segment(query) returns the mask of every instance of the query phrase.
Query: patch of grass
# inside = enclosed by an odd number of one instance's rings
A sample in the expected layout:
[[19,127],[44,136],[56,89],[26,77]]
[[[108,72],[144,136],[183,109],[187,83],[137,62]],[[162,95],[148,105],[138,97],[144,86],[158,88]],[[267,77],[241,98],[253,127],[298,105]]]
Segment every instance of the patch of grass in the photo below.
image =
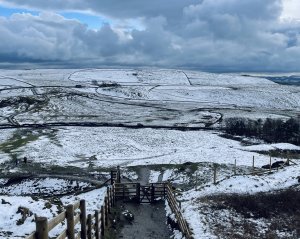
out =
[[[221,236],[223,238],[263,238],[279,238],[276,232],[288,233],[285,235],[293,235],[284,238],[300,238],[300,189],[288,189],[275,193],[261,193],[253,195],[240,195],[236,194],[232,195],[210,196],[205,198],[209,204],[213,212],[221,212],[222,210],[226,210],[230,211],[232,215],[240,215],[239,220],[233,216],[230,220],[227,218],[231,226],[222,227],[222,223],[216,223],[214,228],[216,234]],[[267,230],[261,234],[257,227],[256,221],[261,221],[267,222]],[[239,236],[236,232],[238,227],[241,233],[243,234]],[[221,222],[221,217],[217,219]]]
[[300,151],[294,150],[271,150],[269,151],[260,151],[256,153],[258,153],[271,156],[272,157],[285,158],[296,159],[300,159]]
[[8,141],[1,144],[0,145],[0,150],[6,153],[10,153],[11,151],[21,147],[25,145],[30,142],[37,140],[39,137],[40,136],[30,134],[29,131],[23,130],[21,131],[23,132],[17,132],[13,134],[13,135]]
[[39,135],[36,135],[32,134],[32,131],[26,130],[23,130],[19,131],[15,131],[11,138],[9,139],[5,142],[1,144],[0,145],[0,151],[2,151],[10,156],[12,160],[16,160],[18,155],[15,153],[13,151],[26,145],[27,144],[36,140],[39,138]]
[[254,218],[270,218],[279,214],[286,213],[290,213],[292,214],[297,212],[300,213],[300,190],[288,189],[287,190],[274,193],[260,193],[252,195],[240,195],[236,194],[228,196],[211,197],[215,202],[219,202],[227,208],[232,208],[237,212],[242,214],[246,217],[252,217],[248,215],[251,213]]
[[14,161],[18,158],[19,154],[20,151],[18,149],[23,147],[27,145],[29,143],[36,141],[42,136],[48,137],[50,141],[54,144],[58,146],[62,146],[58,139],[57,138],[58,129],[47,129],[33,130],[35,131],[28,129],[18,129],[16,130],[15,130],[11,137],[4,142],[0,144],[0,151],[1,151],[9,155],[12,160]]

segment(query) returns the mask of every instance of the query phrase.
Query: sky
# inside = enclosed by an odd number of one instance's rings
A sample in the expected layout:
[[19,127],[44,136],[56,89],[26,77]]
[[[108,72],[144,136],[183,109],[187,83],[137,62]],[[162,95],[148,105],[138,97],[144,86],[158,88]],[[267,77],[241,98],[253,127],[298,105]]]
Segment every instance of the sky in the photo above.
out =
[[0,0],[0,68],[10,67],[15,68],[31,66],[36,67],[82,68],[87,67],[147,67],[184,68],[211,71],[240,71],[244,72],[259,71],[267,72],[300,71],[300,0],[154,0],[150,1],[140,0],[48,0]]

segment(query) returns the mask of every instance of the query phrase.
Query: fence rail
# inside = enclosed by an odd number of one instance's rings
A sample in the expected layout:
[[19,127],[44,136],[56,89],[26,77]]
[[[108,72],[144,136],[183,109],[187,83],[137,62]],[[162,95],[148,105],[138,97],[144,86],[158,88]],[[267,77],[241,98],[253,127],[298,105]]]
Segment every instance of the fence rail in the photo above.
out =
[[166,185],[166,198],[168,202],[169,206],[174,214],[181,232],[182,232],[186,239],[193,239],[193,234],[191,230],[188,225],[187,221],[184,218],[181,211],[181,205],[176,199],[174,191],[173,192],[172,187],[168,182]]
[[109,218],[108,214],[111,212],[111,208],[115,205],[113,198],[114,185],[107,188],[106,194],[104,198],[104,202],[100,210],[95,210],[94,213],[86,215],[86,200],[81,200],[65,207],[65,210],[58,215],[52,219],[48,221],[48,219],[44,217],[35,217],[36,227],[36,231],[35,231],[25,238],[28,239],[49,239],[49,232],[51,231],[61,223],[66,221],[66,227],[59,234],[54,237],[57,239],[66,239],[64,238],[73,239],[81,238],[84,239],[99,239],[104,238],[105,233],[106,229],[109,225]]

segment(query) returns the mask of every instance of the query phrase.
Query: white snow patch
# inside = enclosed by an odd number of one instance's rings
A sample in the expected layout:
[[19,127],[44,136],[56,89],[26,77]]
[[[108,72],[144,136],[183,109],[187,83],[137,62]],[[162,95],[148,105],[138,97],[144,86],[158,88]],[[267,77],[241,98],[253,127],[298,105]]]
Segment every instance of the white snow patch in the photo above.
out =
[[160,171],[156,171],[152,170],[150,171],[149,182],[152,183],[157,183],[160,175],[161,175],[161,172]]

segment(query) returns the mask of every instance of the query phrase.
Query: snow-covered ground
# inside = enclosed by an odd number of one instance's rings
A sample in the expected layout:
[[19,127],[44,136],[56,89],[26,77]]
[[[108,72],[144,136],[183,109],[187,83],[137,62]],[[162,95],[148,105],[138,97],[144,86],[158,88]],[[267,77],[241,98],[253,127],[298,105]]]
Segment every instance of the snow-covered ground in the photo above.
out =
[[[56,215],[58,210],[57,206],[52,205],[49,207],[47,207],[47,201],[41,199],[35,200],[30,197],[12,196],[0,196],[1,203],[0,206],[0,238],[22,238],[25,234],[29,234],[35,230],[35,224],[33,221],[35,212],[39,216],[44,216],[48,218],[52,218]],[[21,220],[22,216],[18,211],[19,207],[25,207],[31,212],[24,222],[23,224],[18,225],[18,221]]]
[[[35,214],[42,217],[47,217],[49,220],[59,214],[61,208],[50,201],[41,199],[34,199],[28,196],[24,197],[20,196],[0,196],[1,203],[0,204],[0,238],[24,238],[25,235],[29,235],[31,233],[35,230],[35,222],[33,221]],[[87,193],[81,194],[77,196],[65,196],[60,198],[61,204],[65,206],[69,204],[73,204],[77,201],[82,199],[86,199],[86,206],[88,214],[100,209],[106,192],[106,188],[100,188]],[[28,209],[30,214],[26,218],[23,223],[18,223],[22,217],[21,213],[17,213],[20,206]],[[60,228],[59,226],[50,232],[54,235],[58,233],[62,230],[62,225]],[[48,184],[44,184],[45,188]]]
[[[115,167],[119,165],[125,166],[163,164],[178,164],[188,162],[211,162],[221,164],[234,164],[236,159],[237,165],[251,166],[253,155],[256,159],[255,166],[261,166],[269,163],[269,156],[253,152],[249,152],[249,147],[241,146],[240,142],[221,137],[217,132],[211,131],[185,131],[142,129],[108,128],[67,127],[54,131],[45,129],[43,130],[32,130],[29,135],[27,131],[11,130],[1,130],[6,134],[20,135],[24,134],[23,139],[26,143],[13,147],[21,139],[12,137],[7,139],[8,143],[0,145],[0,162],[6,164],[15,163],[11,161],[13,155],[19,158],[27,157],[32,162],[53,165],[74,166],[83,168],[90,167],[90,162],[95,167]],[[90,160],[91,156],[95,156],[94,160]],[[273,161],[280,160],[280,158],[274,158]],[[288,150],[292,145],[287,145]]]
[[[261,77],[248,77],[235,74],[216,74],[193,71],[165,69],[41,69],[37,70],[0,70],[0,127],[10,126],[16,128],[0,130],[0,165],[1,173],[18,173],[34,171],[36,166],[51,167],[74,167],[92,172],[104,168],[122,166],[122,177],[134,180],[139,176],[128,168],[141,165],[158,165],[163,164],[165,168],[155,168],[150,170],[149,182],[170,180],[177,185],[185,185],[188,191],[181,197],[184,215],[194,230],[195,238],[217,238],[210,229],[208,225],[213,219],[201,212],[202,198],[207,196],[223,194],[254,194],[260,192],[270,192],[297,186],[300,166],[292,166],[281,169],[273,174],[260,176],[248,175],[240,175],[232,176],[234,162],[236,162],[238,172],[251,168],[254,155],[256,168],[268,164],[270,159],[266,152],[291,150],[296,158],[300,147],[286,143],[270,144],[259,142],[252,146],[244,146],[240,142],[222,137],[218,131],[222,120],[230,117],[267,118],[287,118],[298,115],[300,110],[300,91],[298,87],[280,85]],[[36,193],[41,189],[50,193],[73,185],[60,180],[46,179],[35,184],[24,182],[18,185],[0,188],[0,201],[0,238],[17,238],[34,231],[33,215],[28,216],[23,225],[15,225],[21,216],[17,211],[20,205],[26,207],[33,213],[51,218],[58,213],[59,208],[43,199],[33,199],[24,195],[29,192]],[[88,199],[88,210],[98,209],[101,204],[105,188],[74,196],[65,196],[59,199],[64,205],[83,198]],[[73,122],[97,123],[114,125],[119,127],[86,127],[64,126],[44,128],[17,128],[18,125],[42,123],[75,123]],[[198,163],[198,168],[194,170],[174,169],[175,164]],[[218,175],[219,182],[216,186],[211,183],[213,163],[219,164]],[[25,156],[29,159],[28,165],[15,165],[16,159],[21,159]],[[182,129],[205,127],[211,130],[178,131],[178,126]],[[223,210],[224,217],[234,216],[233,212]],[[261,231],[267,230],[267,222],[261,222]],[[272,158],[272,162],[286,160],[279,156]],[[0,179],[0,186],[6,183],[5,179]],[[141,128],[127,128],[122,126],[138,126]],[[175,238],[180,238],[180,233],[176,233]]]
[[[0,70],[4,89],[1,89],[0,100],[18,95],[22,95],[34,99],[42,95],[46,97],[44,107],[34,107],[29,111],[18,112],[15,116],[20,123],[79,120],[107,122],[137,123],[150,124],[170,124],[183,123],[194,126],[203,126],[204,121],[199,119],[209,117],[216,118],[216,113],[220,113],[225,117],[232,117],[231,111],[240,112],[241,116],[248,114],[263,118],[278,115],[282,117],[299,111],[300,92],[297,87],[279,85],[263,78],[247,77],[234,74],[216,74],[192,71],[152,69],[128,69],[124,70],[102,69],[56,70],[30,70],[24,71]],[[124,109],[120,118],[120,108]],[[219,109],[212,113],[209,109]],[[208,122],[215,123],[216,119]],[[107,82],[107,86],[100,85]]]
[[[179,198],[182,202],[182,210],[188,222],[191,226],[197,238],[218,238],[211,230],[210,222],[212,222],[214,217],[213,208],[210,214],[205,210],[202,209],[208,206],[207,201],[204,197],[210,196],[239,194],[244,195],[249,195],[264,192],[269,192],[269,193],[283,189],[286,189],[295,186],[299,186],[298,178],[300,170],[300,165],[294,165],[280,169],[277,173],[276,171],[271,174],[267,174],[259,176],[253,175],[244,175],[232,176],[221,181],[218,184],[208,183],[199,187],[187,191]],[[219,217],[215,219],[216,223],[220,224],[221,220],[226,220],[225,218],[235,217],[233,212],[224,210],[223,219]],[[286,232],[278,238],[288,238],[289,232]],[[264,223],[265,231],[268,227],[268,222]],[[250,219],[259,224],[260,220]],[[240,218],[236,220],[246,220],[241,218]]]
[[31,179],[23,180],[21,183],[9,185],[4,185],[0,183],[0,194],[11,195],[15,196],[34,195],[41,195],[39,194],[48,195],[53,195],[53,196],[57,195],[62,194],[66,191],[72,191],[71,189],[79,191],[91,185],[84,182],[79,182],[67,180],[51,178],[40,179],[39,177],[35,179]]

